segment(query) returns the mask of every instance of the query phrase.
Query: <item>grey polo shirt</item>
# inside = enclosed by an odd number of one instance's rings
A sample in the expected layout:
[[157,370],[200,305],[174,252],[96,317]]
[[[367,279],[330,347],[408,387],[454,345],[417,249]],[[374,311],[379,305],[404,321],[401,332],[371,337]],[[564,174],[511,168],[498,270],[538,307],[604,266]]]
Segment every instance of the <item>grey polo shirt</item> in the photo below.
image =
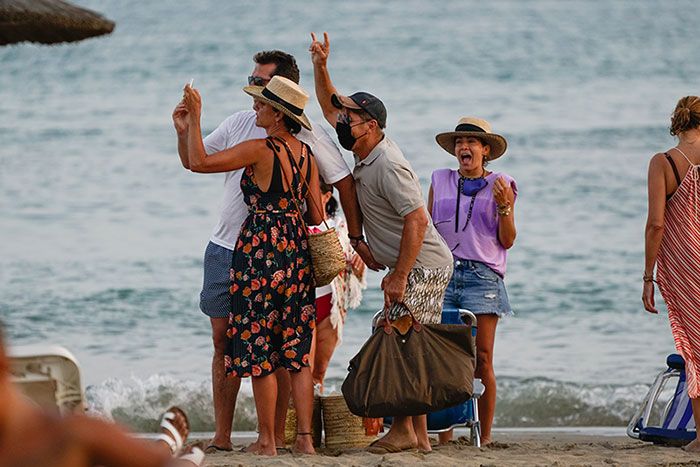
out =
[[[391,268],[395,267],[399,254],[405,216],[416,209],[425,207],[419,180],[401,151],[393,141],[385,137],[370,153],[363,161],[357,158],[353,174],[355,179],[358,199],[364,220],[364,229],[373,254],[377,261]],[[430,221],[415,265],[430,268],[443,267],[452,264],[452,254]]]

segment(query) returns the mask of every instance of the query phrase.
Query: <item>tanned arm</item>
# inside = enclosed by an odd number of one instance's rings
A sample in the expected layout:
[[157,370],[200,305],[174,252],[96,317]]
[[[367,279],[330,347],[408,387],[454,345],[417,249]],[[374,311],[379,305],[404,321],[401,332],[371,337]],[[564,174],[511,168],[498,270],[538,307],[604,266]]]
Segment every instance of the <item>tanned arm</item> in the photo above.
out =
[[[666,198],[666,184],[664,172],[664,155],[657,154],[650,160],[648,175],[648,214],[645,229],[645,259],[644,276],[652,278],[664,230],[664,221]],[[654,283],[650,281],[644,282],[642,299],[645,309],[651,313],[659,313],[655,306],[654,293]]]
[[407,282],[408,275],[414,265],[421,248],[428,225],[429,219],[425,208],[422,206],[407,214],[404,218],[404,223],[397,262],[393,271],[383,278],[381,286],[384,291],[385,307],[389,307],[393,302],[402,302],[404,298]]
[[322,44],[318,41],[314,33],[311,33],[312,43],[309,48],[312,55],[312,60],[314,71],[315,90],[317,99],[324,115],[329,124],[335,128],[339,111],[331,102],[331,96],[337,92],[331,81],[327,67],[327,60],[330,53],[330,47],[328,34],[324,32],[324,43]]

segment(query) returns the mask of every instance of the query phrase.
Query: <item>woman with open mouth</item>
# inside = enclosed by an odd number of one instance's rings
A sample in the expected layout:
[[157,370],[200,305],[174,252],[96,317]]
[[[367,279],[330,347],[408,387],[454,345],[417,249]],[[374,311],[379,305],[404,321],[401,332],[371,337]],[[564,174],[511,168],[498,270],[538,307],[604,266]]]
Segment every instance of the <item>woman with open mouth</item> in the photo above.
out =
[[[445,294],[443,310],[466,309],[477,315],[478,332],[476,337],[477,357],[475,377],[480,378],[486,389],[479,402],[479,418],[481,422],[482,444],[491,442],[491,432],[496,400],[496,381],[492,363],[496,327],[500,317],[513,314],[503,280],[506,268],[507,250],[513,246],[515,239],[514,207],[517,191],[515,180],[504,172],[492,172],[486,169],[487,164],[503,155],[508,147],[505,138],[492,132],[489,122],[478,118],[464,117],[459,121],[455,131],[437,134],[436,142],[457,159],[457,169],[439,169],[432,174],[428,206],[434,224],[453,254],[454,272]],[[440,442],[445,443],[453,437],[451,431],[440,434]]]

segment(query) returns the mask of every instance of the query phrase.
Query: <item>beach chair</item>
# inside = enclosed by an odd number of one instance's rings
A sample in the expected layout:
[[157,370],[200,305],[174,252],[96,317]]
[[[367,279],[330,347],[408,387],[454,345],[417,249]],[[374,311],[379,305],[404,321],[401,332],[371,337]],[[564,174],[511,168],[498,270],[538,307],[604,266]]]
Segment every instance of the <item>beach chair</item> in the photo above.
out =
[[21,392],[38,405],[43,408],[60,414],[79,413],[84,411],[84,398],[81,383],[79,366],[74,356],[66,349],[59,346],[37,345],[11,347],[9,351],[10,363],[10,369],[13,383],[17,385]]
[[676,354],[672,354],[667,357],[667,368],[658,375],[644,399],[641,406],[631,419],[627,429],[628,436],[639,440],[652,442],[655,444],[684,445],[696,438],[696,429],[692,413],[692,409],[686,388],[685,362],[681,356]]
[[[480,379],[474,378],[472,397],[463,403],[440,411],[428,414],[427,418],[428,432],[432,434],[437,434],[459,427],[467,427],[470,431],[470,442],[477,447],[481,447],[480,422],[478,416],[478,400],[484,391],[484,387]],[[443,309],[442,324],[463,324],[471,326],[473,350],[476,356],[476,347],[477,321],[476,317],[472,312],[462,309]]]
[[[428,414],[427,418],[428,432],[433,435],[448,431],[454,428],[463,427],[470,429],[470,442],[477,447],[481,447],[480,422],[478,416],[478,400],[484,391],[484,387],[479,378],[475,378],[473,384],[473,391],[470,399],[461,404]],[[442,315],[442,324],[462,324],[471,326],[472,340],[474,355],[476,355],[476,347],[477,321],[476,317],[472,312],[462,309],[444,309]],[[383,309],[374,315],[372,322],[375,323],[382,317]],[[385,417],[384,422],[385,427],[389,427],[392,421],[392,417]]]

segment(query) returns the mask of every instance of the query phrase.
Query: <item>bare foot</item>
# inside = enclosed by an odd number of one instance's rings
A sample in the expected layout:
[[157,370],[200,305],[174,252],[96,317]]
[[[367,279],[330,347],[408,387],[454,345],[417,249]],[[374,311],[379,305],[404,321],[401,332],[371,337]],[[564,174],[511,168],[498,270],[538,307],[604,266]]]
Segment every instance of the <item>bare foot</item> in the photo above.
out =
[[417,443],[417,447],[420,452],[425,453],[430,452],[432,451],[432,447],[429,438],[425,440],[418,440]]
[[295,453],[306,454],[315,454],[315,450],[313,446],[313,439],[311,434],[297,434],[295,442],[291,451]]
[[[379,448],[391,451],[395,450],[400,451],[414,449],[418,448],[423,449],[423,447],[419,445],[418,441],[414,434],[411,436],[407,434],[398,434],[390,430],[387,434],[380,439],[381,443],[377,443]],[[372,452],[372,445],[370,445],[369,451]],[[428,445],[428,451],[432,449]]]
[[208,454],[213,453],[224,451],[230,451],[234,448],[229,437],[227,440],[224,436],[220,438],[215,436],[214,438],[209,441],[204,452]]
[[492,443],[492,440],[489,438],[481,438],[481,446],[484,447]]
[[683,447],[682,449],[687,452],[691,452],[695,453],[700,452],[700,442],[697,438],[692,441]]
[[266,444],[262,443],[259,438],[258,440],[246,447],[241,450],[242,452],[255,454],[260,455],[277,456],[277,450],[274,445]]

